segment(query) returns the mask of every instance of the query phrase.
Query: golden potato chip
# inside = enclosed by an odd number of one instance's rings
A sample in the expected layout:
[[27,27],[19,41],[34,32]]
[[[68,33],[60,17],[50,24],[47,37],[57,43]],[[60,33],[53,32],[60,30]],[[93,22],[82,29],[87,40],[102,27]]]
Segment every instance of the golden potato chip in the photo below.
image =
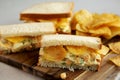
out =
[[102,48],[96,52],[100,53],[99,54],[105,55],[109,52],[109,48],[103,45],[102,44]]
[[110,49],[115,53],[120,54],[120,42],[115,42],[108,44]]
[[85,35],[89,34],[89,36],[94,36],[99,37],[101,36],[107,39],[109,39],[117,35],[120,35],[120,16],[119,16],[115,14],[108,13],[104,13],[100,14],[94,13],[93,14],[89,12],[86,10],[81,10],[76,13],[75,14],[72,19],[71,24],[72,22],[72,28],[74,28],[74,30],[78,30],[76,32],[77,35]]
[[106,26],[102,27],[101,27],[94,29],[89,29],[89,34],[90,32],[92,36],[102,36],[106,38],[107,38],[111,36],[111,30]]
[[110,27],[120,27],[120,16],[119,19],[108,24],[106,24]]
[[9,37],[5,39],[9,41],[11,42],[16,43],[17,43],[27,39],[29,38],[24,36],[20,36],[18,37]]
[[117,35],[120,35],[120,27],[110,27],[110,29],[112,33],[111,38]]
[[94,52],[94,50],[90,48],[82,46],[66,46],[67,50],[72,54],[80,56],[78,55],[82,55],[89,54],[93,52]]
[[117,20],[119,18],[115,16],[117,15],[104,13],[102,14],[93,14],[93,19],[94,19],[92,24],[91,27],[92,28],[102,27],[100,26],[102,25],[106,25]]
[[88,32],[88,29],[84,30],[85,29],[78,24],[76,24],[76,30],[79,31],[84,32]]
[[48,60],[53,61],[59,61],[65,58],[65,57],[67,53],[65,49],[61,46],[53,46],[49,47],[45,47],[44,50],[45,53],[44,53],[43,57]]
[[120,55],[118,56],[117,56],[110,58],[110,62],[111,60],[116,66],[120,67]]
[[86,10],[82,10],[78,11],[78,12],[74,14],[72,21],[74,29],[76,26],[74,26],[78,23],[80,26],[81,27],[86,31],[87,29],[86,30],[87,26],[89,26],[93,20],[92,14]]
[[88,33],[86,33],[79,31],[76,30],[76,35],[86,36],[90,36],[90,34]]

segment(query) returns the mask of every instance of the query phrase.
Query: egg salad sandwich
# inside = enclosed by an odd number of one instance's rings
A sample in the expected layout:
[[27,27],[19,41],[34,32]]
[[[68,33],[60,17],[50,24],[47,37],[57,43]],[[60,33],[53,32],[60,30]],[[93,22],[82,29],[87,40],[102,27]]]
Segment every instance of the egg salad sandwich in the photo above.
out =
[[54,22],[55,26],[56,24],[56,29],[58,33],[64,33],[69,34],[71,33],[70,22],[72,14],[73,6],[74,6],[73,2],[47,2],[45,3],[40,3],[32,6],[24,10],[20,13],[20,20],[22,20],[26,22],[46,22],[50,21]]
[[43,35],[41,38],[41,48],[39,52],[39,57],[38,64],[39,66],[50,67],[56,67],[69,69],[70,71],[74,71],[76,69],[80,69],[93,71],[97,71],[99,68],[104,54],[108,53],[109,50],[110,49],[103,45],[102,46],[101,40],[100,38],[92,37],[80,36],[74,35],[58,34],[53,34],[49,35]]
[[4,25],[0,25],[0,53],[9,53],[13,52],[13,53],[25,50],[29,50],[39,48],[40,46],[41,35],[48,34],[54,34],[56,33],[56,29],[55,28],[54,23],[50,22],[42,22],[40,23],[24,23],[18,24]]

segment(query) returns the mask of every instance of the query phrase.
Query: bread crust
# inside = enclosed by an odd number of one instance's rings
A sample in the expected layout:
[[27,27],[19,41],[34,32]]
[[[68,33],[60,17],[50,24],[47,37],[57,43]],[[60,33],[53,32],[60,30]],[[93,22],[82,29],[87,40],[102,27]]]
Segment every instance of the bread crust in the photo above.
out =
[[54,35],[55,34],[51,35],[43,35],[41,41],[41,47],[47,47],[52,46],[65,45],[80,46],[85,46],[90,48],[97,49],[97,50],[101,49],[101,44],[102,46],[101,39],[100,38],[92,37],[81,36],[73,35],[58,34]]
[[50,67],[57,68],[55,67],[59,68],[68,69],[71,71],[75,71],[73,70],[80,69],[80,70],[83,69],[81,70],[94,71],[98,71],[100,67],[100,65],[98,64],[91,65],[87,66],[88,65],[84,66],[80,66],[73,64],[75,65],[65,65],[59,64],[49,61],[47,61],[39,60],[38,64],[36,65],[46,67]]
[[[36,21],[40,19],[44,19],[59,18],[67,18],[71,16],[72,14],[72,10],[74,6],[74,3],[72,2],[49,2],[47,3],[43,3],[37,4],[27,9],[26,9],[20,13],[20,20],[29,20]],[[37,8],[42,9],[40,11],[36,9],[39,9]],[[58,8],[55,8],[56,7]]]
[[52,34],[56,33],[56,29],[54,23],[50,22],[43,22],[39,23],[25,23],[19,24],[5,25],[1,25],[0,28],[0,37],[9,37],[24,36],[37,36],[45,34]]
[[26,20],[39,21],[41,19],[47,19],[45,20],[49,19],[53,19],[52,18],[54,19],[59,18],[67,18],[71,16],[73,14],[69,13],[57,14],[31,14],[27,13],[29,14],[20,14],[20,20]]

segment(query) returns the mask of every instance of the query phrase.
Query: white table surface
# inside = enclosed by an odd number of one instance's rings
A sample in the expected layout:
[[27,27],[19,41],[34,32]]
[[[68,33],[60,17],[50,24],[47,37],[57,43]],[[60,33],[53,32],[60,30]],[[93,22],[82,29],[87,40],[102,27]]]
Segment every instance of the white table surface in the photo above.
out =
[[[74,12],[79,10],[82,9],[86,9],[91,12],[103,13],[104,12],[108,13],[112,13],[120,15],[120,0],[0,0],[0,25],[9,24],[23,23],[20,21],[19,20],[19,13],[24,9],[31,6],[31,5],[42,2],[60,1],[71,1],[75,3],[75,5]],[[28,73],[24,72],[23,71],[11,66],[5,64],[0,62],[0,80],[42,80],[42,79],[36,76],[34,76]],[[120,77],[118,76],[119,78],[115,80],[120,80]]]
[[23,71],[23,70],[18,69],[14,67],[8,65],[4,63],[1,63],[0,61],[0,80],[44,80],[42,78],[38,77]]

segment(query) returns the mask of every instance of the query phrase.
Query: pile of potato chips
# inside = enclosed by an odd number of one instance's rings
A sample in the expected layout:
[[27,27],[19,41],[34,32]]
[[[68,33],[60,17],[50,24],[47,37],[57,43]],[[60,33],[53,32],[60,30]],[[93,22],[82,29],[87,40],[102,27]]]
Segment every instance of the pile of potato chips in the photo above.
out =
[[[81,10],[77,12],[76,12],[73,17],[71,21],[72,30],[75,30],[76,31],[76,35],[90,36],[101,37],[105,38],[106,39],[110,39],[117,35],[120,35],[120,16],[114,14],[108,13],[96,14],[98,13],[91,13],[86,10]],[[119,54],[119,56],[118,56],[111,58],[110,57],[110,61],[111,61],[116,65],[120,67],[120,44],[120,40],[117,42],[113,42],[109,44],[108,45],[111,50],[115,53]]]
[[119,55],[117,56],[116,56],[112,58],[110,58],[110,62],[111,61],[116,65],[120,67],[120,41],[116,42],[113,42],[109,44],[109,48],[115,53]]
[[76,12],[73,17],[71,22],[72,30],[76,30],[76,34],[78,35],[91,36],[103,37],[107,39],[109,39],[117,35],[120,35],[120,16],[113,14],[104,13],[100,14],[94,13],[93,14],[89,12],[86,10],[81,10],[77,12]]

